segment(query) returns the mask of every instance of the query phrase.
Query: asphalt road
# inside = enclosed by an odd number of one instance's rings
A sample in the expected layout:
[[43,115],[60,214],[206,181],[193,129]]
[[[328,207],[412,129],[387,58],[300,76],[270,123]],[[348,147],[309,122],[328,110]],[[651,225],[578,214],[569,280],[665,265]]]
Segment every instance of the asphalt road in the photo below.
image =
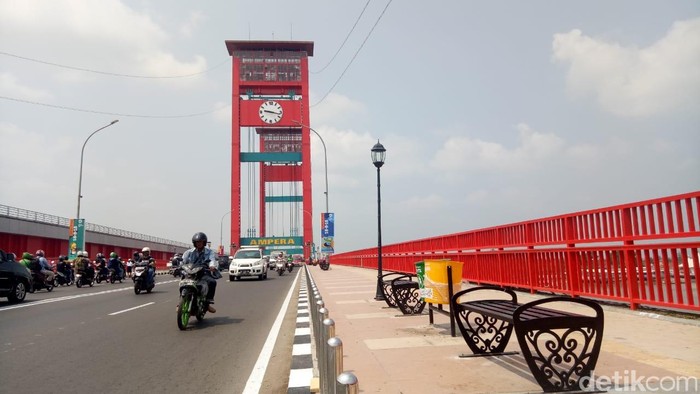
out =
[[[300,270],[296,268],[292,274],[272,275],[262,281],[252,279],[229,282],[226,273],[218,282],[216,301],[217,314],[207,314],[200,324],[193,317],[186,331],[179,331],[176,321],[176,307],[178,300],[178,281],[168,275],[157,275],[157,286],[151,294],[135,294],[130,280],[120,284],[96,284],[93,288],[60,287],[49,293],[44,290],[29,295],[22,304],[10,304],[3,298],[0,302],[0,393],[35,393],[39,392],[92,393],[160,392],[243,393],[270,331]],[[263,379],[261,392],[286,392],[298,292],[294,290],[289,304],[273,355]]]

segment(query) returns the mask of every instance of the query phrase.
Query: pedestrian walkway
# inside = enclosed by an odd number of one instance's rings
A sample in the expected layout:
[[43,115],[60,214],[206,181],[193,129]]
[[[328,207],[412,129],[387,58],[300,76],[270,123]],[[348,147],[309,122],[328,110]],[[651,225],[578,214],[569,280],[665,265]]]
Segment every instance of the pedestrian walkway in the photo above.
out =
[[[421,315],[403,316],[398,309],[388,308],[384,301],[375,301],[377,270],[332,265],[330,270],[324,272],[318,267],[308,267],[331,318],[335,323],[335,333],[343,342],[343,370],[351,372],[358,378],[360,393],[432,394],[445,393],[535,393],[543,391],[534,379],[520,354],[507,356],[460,358],[459,354],[471,354],[458,329],[454,338],[450,336],[449,316],[435,314],[435,325],[429,325],[427,310]],[[605,317],[603,342],[595,373],[599,389],[615,391],[612,381],[618,381],[617,391],[641,391],[656,387],[658,392],[698,392],[700,385],[700,316],[680,317],[649,311],[631,311],[628,306],[603,305]],[[529,302],[541,297],[518,291],[519,302]],[[519,350],[517,340],[513,334],[506,350]]]

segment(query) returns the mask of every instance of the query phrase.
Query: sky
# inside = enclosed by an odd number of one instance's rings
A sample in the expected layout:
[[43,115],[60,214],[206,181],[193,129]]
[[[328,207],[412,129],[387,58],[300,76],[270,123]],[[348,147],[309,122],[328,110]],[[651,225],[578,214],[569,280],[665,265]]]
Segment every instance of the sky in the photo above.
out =
[[[700,1],[429,1],[407,0],[310,1],[53,0],[0,0],[0,204],[68,218],[76,215],[81,150],[89,134],[115,120],[120,121],[93,135],[85,146],[80,216],[92,223],[183,242],[202,230],[215,244],[229,244],[231,136],[231,62],[225,40],[314,41],[314,54],[309,61],[311,124],[327,144],[329,210],[335,213],[335,248],[338,253],[377,245],[377,184],[369,149],[379,140],[388,151],[381,172],[382,241],[383,245],[679,194],[700,190]],[[319,138],[312,134],[313,217],[325,211],[325,155]],[[319,230],[315,219],[314,237],[317,244]]]

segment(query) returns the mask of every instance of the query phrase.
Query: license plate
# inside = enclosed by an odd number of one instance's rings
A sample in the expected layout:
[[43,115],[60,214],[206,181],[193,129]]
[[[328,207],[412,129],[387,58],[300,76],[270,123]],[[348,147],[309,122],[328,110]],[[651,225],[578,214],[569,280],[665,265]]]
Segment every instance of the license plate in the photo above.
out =
[[184,279],[180,281],[180,286],[194,286],[196,283],[196,281],[191,279]]

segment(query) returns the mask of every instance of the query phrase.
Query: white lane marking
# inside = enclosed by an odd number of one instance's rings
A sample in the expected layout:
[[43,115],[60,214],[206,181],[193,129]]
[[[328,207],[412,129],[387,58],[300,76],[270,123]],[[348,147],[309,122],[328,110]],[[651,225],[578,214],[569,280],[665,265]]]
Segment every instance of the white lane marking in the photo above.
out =
[[[92,293],[80,294],[76,295],[53,298],[35,301],[34,302],[24,303],[19,304],[0,308],[0,312],[8,310],[23,308],[41,305],[49,303],[64,301],[85,297],[107,294],[116,292],[133,290],[133,286],[132,286],[115,289],[108,290]],[[172,281],[157,282],[156,285],[165,284],[174,282],[178,282],[178,280],[170,280]]]
[[308,368],[306,369],[294,369],[290,370],[288,388],[297,387],[309,387],[310,382],[313,378],[313,368]]
[[113,316],[119,314],[137,309],[150,305],[154,304],[156,302],[150,302],[145,304],[130,308],[116,312],[108,314],[109,316]]
[[256,394],[260,392],[261,387],[266,370],[268,364],[283,320],[297,282],[299,278],[299,274],[298,273],[291,287],[274,323],[269,332],[268,336],[254,367],[243,391],[243,394]]

